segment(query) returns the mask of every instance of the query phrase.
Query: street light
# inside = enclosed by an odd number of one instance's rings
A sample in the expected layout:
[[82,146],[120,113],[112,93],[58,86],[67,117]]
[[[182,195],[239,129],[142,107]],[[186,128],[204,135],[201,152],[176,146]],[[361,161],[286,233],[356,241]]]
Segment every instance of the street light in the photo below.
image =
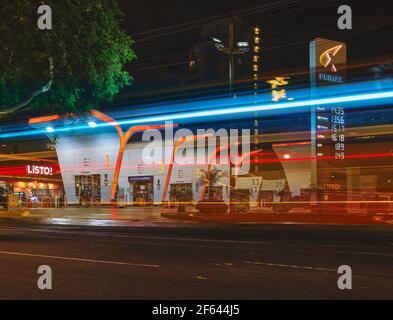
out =
[[237,47],[240,48],[247,48],[248,50],[249,44],[248,42],[240,41],[242,42],[237,42]]
[[212,38],[213,41],[217,50],[229,56],[229,92],[232,97],[234,94],[234,90],[235,68],[235,64],[234,60],[235,56],[244,54],[249,51],[249,46],[248,42],[243,41],[237,42],[237,46],[235,48],[234,41],[234,27],[233,23],[229,23],[229,29],[228,33],[229,37],[229,43],[228,47],[225,47],[220,39],[213,37]]

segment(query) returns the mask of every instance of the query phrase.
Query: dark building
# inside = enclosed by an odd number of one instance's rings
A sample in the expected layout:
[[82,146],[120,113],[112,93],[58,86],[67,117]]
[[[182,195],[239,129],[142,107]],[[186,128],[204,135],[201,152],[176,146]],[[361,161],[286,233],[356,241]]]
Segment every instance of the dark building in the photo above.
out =
[[[190,50],[189,67],[192,76],[187,80],[191,83],[202,83],[205,85],[212,85],[223,86],[228,85],[229,77],[229,66],[230,54],[224,51],[229,48],[232,40],[234,51],[238,52],[234,57],[234,74],[237,90],[252,89],[252,82],[254,71],[258,71],[259,66],[254,67],[253,57],[254,55],[254,28],[245,24],[238,16],[230,19],[221,20],[202,25],[200,35],[200,41]],[[230,25],[233,25],[233,34],[230,30]],[[259,62],[258,58],[254,60],[258,60],[254,62]],[[258,48],[258,54],[260,49]]]

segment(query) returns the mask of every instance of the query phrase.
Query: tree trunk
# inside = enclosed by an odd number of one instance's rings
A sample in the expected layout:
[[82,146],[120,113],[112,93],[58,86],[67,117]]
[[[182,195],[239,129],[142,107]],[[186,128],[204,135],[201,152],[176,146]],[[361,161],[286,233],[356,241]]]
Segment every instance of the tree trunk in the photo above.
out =
[[35,91],[23,100],[20,102],[9,108],[4,110],[0,109],[0,117],[3,117],[11,113],[13,113],[25,107],[31,103],[36,97],[43,93],[45,93],[49,91],[53,83],[54,74],[53,69],[54,69],[53,58],[49,56],[48,61],[49,61],[50,79],[47,84],[46,84],[37,90]]

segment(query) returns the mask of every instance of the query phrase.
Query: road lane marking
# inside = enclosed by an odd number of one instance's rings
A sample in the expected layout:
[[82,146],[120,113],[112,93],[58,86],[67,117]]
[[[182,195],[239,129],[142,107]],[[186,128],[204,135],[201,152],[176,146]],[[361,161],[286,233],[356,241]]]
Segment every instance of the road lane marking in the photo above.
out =
[[329,271],[336,272],[337,270],[329,268],[316,267],[306,266],[290,265],[284,264],[280,264],[264,262],[246,261],[245,262],[246,264],[261,265],[279,267],[283,267],[296,268],[310,270],[325,271]]
[[98,263],[103,264],[122,265],[140,267],[159,268],[160,266],[161,265],[149,264],[131,263],[127,262],[111,261],[101,260],[89,259],[70,257],[55,256],[38,254],[26,253],[16,252],[0,251],[0,255],[9,255],[20,256],[35,257],[42,258],[55,259],[62,260],[77,261],[81,262]]

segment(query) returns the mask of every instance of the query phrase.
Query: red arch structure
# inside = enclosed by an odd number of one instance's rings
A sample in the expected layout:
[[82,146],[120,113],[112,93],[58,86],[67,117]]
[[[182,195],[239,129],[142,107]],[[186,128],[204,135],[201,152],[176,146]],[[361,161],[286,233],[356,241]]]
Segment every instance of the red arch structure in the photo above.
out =
[[111,193],[111,199],[113,203],[117,200],[115,198],[117,190],[120,171],[122,163],[124,152],[125,147],[130,139],[134,133],[154,129],[162,129],[170,127],[174,127],[178,125],[170,125],[166,124],[162,125],[138,125],[130,127],[125,133],[118,123],[114,119],[107,115],[101,112],[96,110],[92,110],[91,113],[93,115],[97,118],[105,122],[112,124],[118,132],[120,140],[119,152],[118,153],[115,170]]

